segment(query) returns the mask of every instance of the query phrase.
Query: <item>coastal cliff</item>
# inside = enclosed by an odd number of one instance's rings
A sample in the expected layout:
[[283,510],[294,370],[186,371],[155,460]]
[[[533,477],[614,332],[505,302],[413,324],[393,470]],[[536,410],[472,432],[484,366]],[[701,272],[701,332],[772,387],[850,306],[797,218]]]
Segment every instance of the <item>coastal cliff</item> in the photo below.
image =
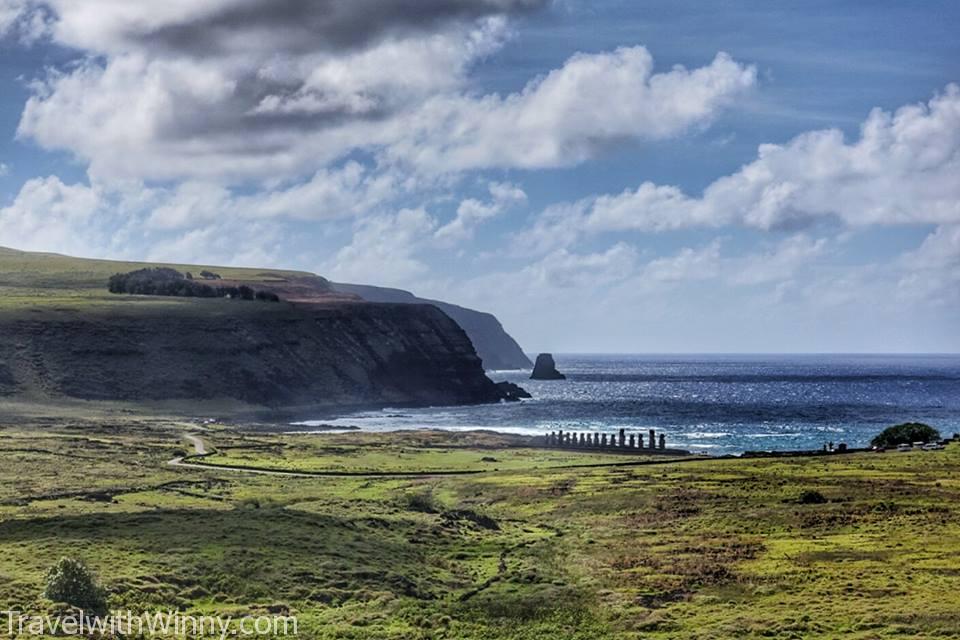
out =
[[355,284],[331,283],[334,291],[346,294],[352,294],[371,302],[382,302],[412,304],[430,304],[436,306],[453,319],[461,326],[470,338],[486,369],[493,370],[530,368],[533,364],[518,344],[506,331],[498,319],[491,314],[440,301],[420,298],[405,290]]
[[38,400],[64,398],[118,401],[198,400],[226,399],[272,408],[455,404],[492,402],[502,395],[485,374],[466,334],[437,308],[426,305],[347,304],[331,305],[274,305],[213,300],[191,301],[189,313],[184,305],[109,310],[81,313],[52,309],[32,313],[30,318],[0,313],[0,395],[21,395]]
[[[0,249],[0,398],[45,404],[62,398],[131,403],[174,401],[185,410],[199,411],[215,399],[282,411],[401,405],[445,405],[495,402],[505,395],[485,374],[470,338],[456,322],[432,304],[373,304],[351,294],[334,292],[325,279],[305,272],[182,265],[113,262]],[[198,276],[228,290],[238,286],[276,294],[279,302],[239,299],[117,294],[107,291],[107,281],[113,274],[160,267]]]

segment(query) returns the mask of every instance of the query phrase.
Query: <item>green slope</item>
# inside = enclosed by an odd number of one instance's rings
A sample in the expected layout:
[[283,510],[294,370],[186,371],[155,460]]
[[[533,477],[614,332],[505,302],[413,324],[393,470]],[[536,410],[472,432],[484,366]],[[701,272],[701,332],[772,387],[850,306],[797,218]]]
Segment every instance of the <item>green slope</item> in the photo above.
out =
[[206,269],[215,272],[230,280],[240,280],[255,283],[268,283],[291,277],[309,277],[314,275],[304,272],[215,266],[162,263],[132,262],[78,258],[50,253],[26,252],[0,247],[0,293],[9,305],[11,298],[24,303],[29,298],[36,298],[35,302],[79,298],[117,300],[117,296],[111,295],[106,289],[106,281],[112,274],[150,267],[170,267],[183,272],[189,271],[196,274]]

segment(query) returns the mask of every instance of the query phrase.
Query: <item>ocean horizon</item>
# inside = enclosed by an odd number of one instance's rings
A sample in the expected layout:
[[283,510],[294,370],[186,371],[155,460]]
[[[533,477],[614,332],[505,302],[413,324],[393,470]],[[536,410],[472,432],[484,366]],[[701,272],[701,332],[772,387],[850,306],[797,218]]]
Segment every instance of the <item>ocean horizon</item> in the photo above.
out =
[[947,437],[960,430],[960,354],[720,354],[555,354],[558,369],[568,377],[561,381],[530,381],[529,370],[489,371],[488,375],[496,381],[506,380],[521,385],[535,397],[521,402],[457,407],[389,408],[300,423],[299,429],[318,425],[379,431],[427,428],[451,430],[485,429],[537,436],[557,430],[590,433],[614,433],[620,429],[645,434],[650,428],[666,435],[668,446],[717,455],[759,451],[813,450],[830,443],[862,448],[886,426],[909,421],[927,422]]

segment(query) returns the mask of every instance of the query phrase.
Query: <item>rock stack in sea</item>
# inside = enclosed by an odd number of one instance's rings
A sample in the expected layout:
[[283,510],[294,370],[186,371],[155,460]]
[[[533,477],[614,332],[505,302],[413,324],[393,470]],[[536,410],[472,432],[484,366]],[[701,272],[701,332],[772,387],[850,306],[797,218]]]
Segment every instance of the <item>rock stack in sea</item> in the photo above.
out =
[[537,357],[531,377],[534,380],[563,380],[567,377],[561,373],[556,369],[556,365],[552,355],[548,353],[540,353]]

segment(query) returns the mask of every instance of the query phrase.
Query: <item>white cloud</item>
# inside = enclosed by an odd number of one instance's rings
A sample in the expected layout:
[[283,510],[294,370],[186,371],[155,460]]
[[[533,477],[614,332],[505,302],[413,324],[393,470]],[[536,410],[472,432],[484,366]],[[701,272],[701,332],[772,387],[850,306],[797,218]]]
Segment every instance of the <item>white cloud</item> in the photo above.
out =
[[435,231],[435,238],[443,245],[451,245],[468,239],[472,237],[475,227],[487,220],[499,215],[509,208],[523,204],[527,199],[526,193],[518,186],[507,183],[492,182],[488,186],[491,199],[485,202],[472,198],[464,200],[459,204],[455,218]]
[[672,256],[654,259],[645,266],[640,280],[649,280],[662,283],[668,283],[712,279],[719,276],[719,266],[721,259],[721,242],[719,239],[699,248],[685,247]]
[[828,242],[826,238],[814,239],[805,234],[796,234],[758,251],[724,255],[722,239],[718,238],[702,246],[683,248],[673,255],[657,258],[644,265],[637,279],[638,285],[644,283],[679,284],[689,282],[713,280],[721,281],[726,287],[767,285],[787,282],[796,276],[798,272],[824,255],[828,248]]
[[603,252],[588,254],[578,254],[562,249],[549,255],[525,270],[525,275],[530,277],[532,284],[544,287],[549,290],[566,289],[581,289],[593,287],[601,287],[626,278],[635,269],[636,250],[622,242]]
[[50,16],[39,3],[32,0],[0,0],[0,40],[11,35],[22,43],[29,45],[45,36],[48,32]]
[[544,6],[544,0],[420,0],[412,6],[407,0],[316,0],[310,3],[299,0],[207,0],[201,3],[190,0],[168,0],[162,3],[131,2],[124,0],[34,0],[34,4],[44,4],[55,10],[57,17],[54,28],[58,40],[73,47],[104,53],[115,53],[147,48],[161,52],[186,53],[196,56],[227,56],[265,50],[288,54],[322,50],[345,50],[360,47],[397,33],[430,33],[441,29],[444,24],[493,15],[527,11]]
[[88,163],[95,179],[200,180],[228,183],[309,175],[360,150],[379,154],[390,163],[432,175],[488,167],[549,167],[578,164],[608,146],[628,141],[669,137],[705,123],[755,81],[755,71],[721,54],[705,67],[654,73],[651,55],[642,47],[623,48],[610,53],[579,54],[516,94],[477,96],[470,92],[466,74],[474,62],[497,50],[509,35],[508,15],[546,5],[545,0],[424,0],[414,9],[403,0],[305,3],[299,0],[214,0],[207,2],[134,3],[118,0],[35,0],[50,19],[49,33],[54,41],[92,55],[35,82],[17,133],[49,149],[66,149]]
[[305,181],[282,187],[269,188],[239,196],[219,183],[195,181],[181,182],[150,215],[147,225],[159,229],[180,229],[201,225],[217,220],[231,219],[238,223],[243,220],[274,219],[316,221],[358,216],[369,212],[395,196],[403,188],[400,177],[390,172],[371,172],[359,163],[350,162],[341,168],[328,170],[322,169]]
[[[432,31],[386,28],[382,36],[358,47],[333,48],[321,37],[283,44],[285,28],[300,33],[304,25],[277,24],[267,15],[264,24],[219,25],[209,37],[224,40],[215,53],[204,51],[202,38],[185,37],[178,50],[176,30],[194,28],[185,16],[240,4],[270,14],[271,2],[223,1],[175,13],[154,3],[98,2],[56,4],[61,17],[54,32],[56,41],[96,53],[65,72],[52,71],[37,83],[20,121],[19,136],[32,138],[46,148],[68,150],[91,164],[91,172],[103,179],[115,176],[152,179],[201,179],[236,180],[310,173],[358,148],[377,148],[406,130],[390,123],[432,95],[461,85],[468,64],[499,47],[507,31],[506,22],[499,15],[465,23],[444,21]],[[290,2],[293,13],[308,12],[318,21],[338,18],[325,3]],[[476,5],[495,9],[530,3],[437,1],[429,4]],[[60,126],[69,117],[72,127]]]
[[761,145],[757,159],[730,176],[722,177],[707,187],[701,198],[690,197],[675,187],[643,183],[638,189],[613,196],[599,196],[585,210],[578,223],[593,231],[629,230],[656,231],[700,227],[739,225],[767,230],[803,227],[819,219],[837,219],[852,227],[899,224],[940,224],[960,221],[960,87],[950,84],[942,94],[935,96],[926,104],[904,106],[892,114],[875,109],[863,124],[859,140],[848,144],[839,130],[814,131],[798,136],[785,145]]
[[758,253],[750,253],[742,257],[728,259],[725,271],[729,283],[735,285],[759,285],[773,283],[782,283],[794,277],[798,271],[823,257],[830,250],[829,241],[825,238],[814,239],[805,234],[797,234],[784,239],[771,249]]
[[595,155],[599,150],[628,141],[665,138],[681,134],[691,127],[707,123],[738,95],[753,86],[756,80],[755,68],[743,66],[721,52],[709,65],[692,70],[676,67],[668,72],[653,74],[653,59],[645,47],[637,46],[599,54],[576,54],[563,67],[529,83],[523,91],[504,97],[490,95],[479,99],[466,96],[444,96],[433,99],[413,115],[413,134],[395,142],[388,150],[393,158],[435,171],[497,167],[541,168],[575,165]]
[[23,9],[23,3],[18,0],[0,0],[0,38],[11,30],[20,16]]
[[384,285],[407,286],[429,272],[429,268],[417,254],[424,241],[431,237],[436,227],[436,221],[422,208],[404,209],[393,215],[388,214],[369,217],[359,223],[350,244],[339,250],[332,259],[321,265],[320,272],[333,280]]
[[8,175],[10,171],[10,168],[7,164],[0,162],[0,177],[2,177]]
[[932,302],[937,306],[960,304],[960,224],[941,226],[931,233],[917,249],[906,253],[898,262],[897,266],[901,273],[897,282],[898,298],[912,301],[921,300]]
[[272,266],[282,262],[287,220],[268,217],[239,222],[228,213],[240,200],[221,187],[207,183],[185,183],[174,189],[147,188],[142,183],[66,184],[55,176],[28,180],[10,204],[0,209],[0,245],[26,250],[51,251],[83,256],[191,262]]
[[85,253],[91,242],[102,243],[102,221],[95,218],[102,205],[102,195],[98,190],[81,185],[66,185],[56,176],[38,178],[27,181],[11,204],[0,209],[0,246],[12,246],[20,249]]

